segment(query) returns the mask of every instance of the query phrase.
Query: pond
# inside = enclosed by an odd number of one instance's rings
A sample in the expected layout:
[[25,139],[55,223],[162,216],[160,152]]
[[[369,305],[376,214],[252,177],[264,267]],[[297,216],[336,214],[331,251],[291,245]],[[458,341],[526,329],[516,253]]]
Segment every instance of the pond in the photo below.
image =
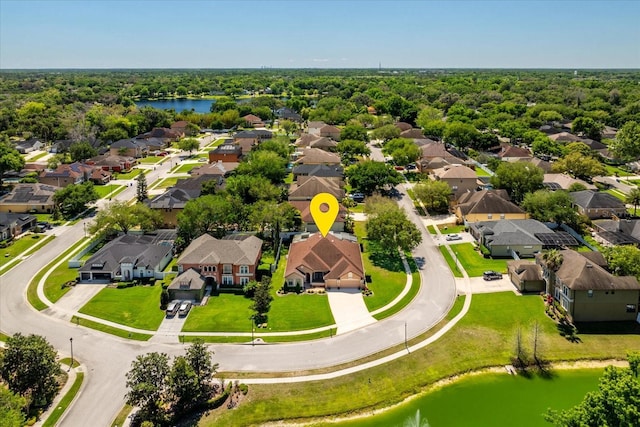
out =
[[208,113],[212,104],[216,102],[215,99],[195,99],[177,98],[175,99],[145,100],[138,101],[135,103],[138,108],[149,106],[159,109],[173,109],[177,112],[182,112],[184,109],[189,111],[193,109],[196,113]]
[[597,389],[598,379],[603,374],[603,369],[557,370],[550,379],[535,375],[529,378],[508,375],[504,373],[489,373],[470,376],[415,399],[405,404],[376,416],[329,425],[345,427],[372,427],[376,426],[403,427],[458,427],[463,426],[488,427],[516,425],[520,427],[551,426],[542,417],[548,408],[559,409],[567,409],[581,402],[586,393]]

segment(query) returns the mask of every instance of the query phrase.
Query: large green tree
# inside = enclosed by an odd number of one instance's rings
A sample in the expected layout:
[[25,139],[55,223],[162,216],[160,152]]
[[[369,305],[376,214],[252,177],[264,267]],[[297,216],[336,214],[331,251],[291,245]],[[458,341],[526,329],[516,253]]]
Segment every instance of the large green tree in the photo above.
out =
[[[587,394],[581,403],[567,410],[555,411],[550,409],[545,415],[545,419],[556,426],[569,427],[601,427],[605,426],[612,427],[630,427],[640,425],[640,383],[637,370],[608,366],[600,379],[597,390]],[[637,354],[629,356],[637,358]]]
[[69,152],[71,159],[75,162],[80,162],[95,156],[98,154],[98,151],[87,142],[75,142],[69,146]]
[[636,216],[637,207],[640,205],[640,189],[636,187],[637,188],[632,188],[627,195],[625,199],[625,202],[634,206],[634,216]]
[[356,164],[350,167],[346,170],[346,174],[349,180],[351,187],[356,191],[362,192],[366,195],[370,195],[377,191],[379,191],[390,185],[396,185],[403,181],[401,175],[390,166],[382,162],[368,160]]
[[13,392],[4,386],[0,384],[0,424],[4,427],[22,427],[27,424],[23,410],[26,406],[27,402],[25,398]]
[[604,175],[606,172],[604,165],[596,159],[590,156],[586,156],[579,152],[573,152],[554,162],[551,169],[555,172],[565,172],[578,179],[590,180],[594,177]]
[[340,154],[344,164],[348,164],[352,162],[358,156],[364,156],[369,155],[371,151],[364,141],[354,140],[341,140],[336,147],[336,152]]
[[276,201],[280,199],[282,195],[282,189],[273,184],[268,180],[259,175],[235,175],[229,177],[226,182],[226,189],[227,193],[240,199],[247,207],[258,201]]
[[281,231],[286,230],[294,229],[298,228],[301,224],[300,212],[287,202],[277,203],[273,201],[260,201],[251,206],[250,222],[256,226],[258,230],[264,233],[268,233],[270,241],[274,244],[277,242]]
[[80,213],[86,209],[88,204],[97,201],[99,197],[92,183],[87,181],[87,182],[80,184],[71,184],[55,192],[53,198],[57,208],[63,213],[68,216],[72,216]]
[[588,138],[596,140],[601,140],[601,134],[604,129],[604,125],[590,117],[578,117],[573,120],[572,125],[572,130],[574,133],[578,133]]
[[426,180],[413,187],[414,194],[426,207],[429,213],[444,213],[448,211],[450,199],[452,192],[451,187],[446,182],[434,180]]
[[2,187],[5,174],[10,171],[14,171],[19,172],[24,167],[25,161],[18,151],[14,148],[7,142],[0,142],[0,187]]
[[613,153],[622,159],[627,160],[632,160],[640,157],[640,123],[633,121],[629,121],[622,126],[616,135],[616,138],[610,143],[609,148]]
[[523,200],[525,194],[542,188],[543,179],[544,175],[544,171],[540,168],[527,162],[502,162],[495,171],[495,175],[491,179],[491,184],[496,188],[507,190],[514,201],[518,203]]
[[200,145],[199,141],[195,138],[189,137],[188,138],[184,138],[179,141],[178,143],[178,147],[179,149],[184,151],[188,151],[190,155],[191,155],[194,150],[198,150]]
[[253,175],[258,175],[262,176],[275,184],[282,183],[287,174],[286,165],[287,167],[287,160],[276,153],[272,151],[264,150],[259,150],[255,151],[252,151],[246,161],[241,162],[236,170],[238,174]]
[[411,139],[403,138],[398,138],[388,141],[383,147],[383,153],[392,157],[395,164],[403,166],[416,161],[420,157],[421,153],[420,148]]
[[365,128],[361,126],[357,125],[348,125],[343,129],[341,130],[340,137],[341,140],[347,140],[347,139],[351,140],[368,141],[369,137]]
[[385,142],[395,138],[399,137],[401,132],[399,128],[393,124],[388,124],[373,130],[371,134],[372,139],[385,141]]
[[444,141],[461,149],[463,149],[474,143],[479,136],[479,133],[475,127],[471,124],[456,121],[452,122],[447,122],[444,133]]
[[98,212],[90,228],[91,233],[100,233],[113,234],[121,232],[126,234],[133,228],[137,227],[148,232],[156,229],[162,225],[162,217],[160,213],[141,203],[130,205],[126,202],[117,201],[113,201]]
[[394,253],[399,249],[403,251],[408,251],[413,249],[423,240],[420,232],[414,223],[409,220],[404,210],[391,200],[381,197],[372,197],[367,200],[365,207],[368,217],[366,224],[367,238],[377,244],[384,251],[388,253]]
[[32,334],[27,336],[18,333],[6,340],[6,346],[0,361],[0,376],[9,388],[13,392],[28,399],[28,406],[44,406],[52,401],[58,389],[56,378],[60,371],[56,350],[47,341],[44,337]]
[[231,198],[221,194],[207,195],[193,199],[186,203],[184,209],[177,216],[178,233],[187,245],[193,239],[205,233],[210,233],[217,237],[221,237],[225,235],[227,230],[231,225],[235,224],[238,216],[237,206]]
[[170,371],[169,360],[168,356],[164,353],[153,352],[143,355],[139,355],[132,363],[130,371],[126,375],[126,385],[129,390],[126,395],[126,400],[128,404],[139,407],[139,415],[142,420],[150,421],[159,425],[164,425],[167,420],[166,410],[163,404],[166,400],[166,396],[168,391],[168,376]]
[[271,294],[271,277],[265,275],[257,285],[254,292],[253,301],[251,308],[254,312],[253,318],[256,324],[266,323],[268,313],[270,310],[273,297]]
[[524,198],[521,205],[524,210],[530,214],[531,218],[544,222],[554,222],[558,224],[567,224],[573,226],[577,224],[578,218],[578,213],[573,207],[573,201],[568,192],[560,190],[556,191],[538,190],[532,193],[527,193]]
[[624,276],[628,275],[640,277],[640,249],[632,245],[623,245],[619,246],[608,247],[603,249],[603,254],[607,261],[609,268],[614,274]]

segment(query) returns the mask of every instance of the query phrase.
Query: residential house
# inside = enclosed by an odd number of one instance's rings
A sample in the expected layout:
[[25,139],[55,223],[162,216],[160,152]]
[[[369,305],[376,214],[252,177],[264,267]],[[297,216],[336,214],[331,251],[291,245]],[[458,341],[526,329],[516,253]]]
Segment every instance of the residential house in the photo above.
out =
[[506,190],[483,190],[481,191],[464,193],[460,197],[456,206],[455,211],[458,221],[462,223],[470,223],[480,221],[507,219],[527,219],[528,215],[523,209],[511,202]]
[[519,291],[523,293],[533,292],[535,293],[544,292],[546,288],[546,284],[542,274],[542,270],[540,266],[534,262],[523,260],[512,260],[507,262],[507,273],[509,278]]
[[61,188],[39,183],[25,183],[15,185],[8,194],[0,197],[0,212],[17,213],[52,213],[55,205],[53,198],[55,192]]
[[75,162],[71,164],[61,164],[54,170],[45,170],[41,172],[38,179],[40,183],[64,188],[68,185],[73,184],[79,184],[89,180],[95,184],[101,185],[108,183],[111,179],[111,173],[97,166],[79,162]]
[[573,142],[582,142],[580,137],[565,131],[566,132],[561,132],[549,135],[549,138],[555,142],[567,144]]
[[327,289],[338,288],[364,289],[366,285],[364,268],[359,244],[353,236],[343,233],[339,234],[329,233],[325,238],[319,233],[310,234],[305,233],[296,236],[290,246],[284,278],[287,287],[294,288],[323,287]]
[[173,257],[173,247],[171,243],[164,240],[160,241],[156,235],[144,235],[124,234],[106,244],[85,262],[83,266],[79,268],[79,281],[85,283],[104,283],[118,280],[125,281],[147,278],[163,278],[162,272]]
[[509,162],[513,162],[523,160],[528,160],[532,158],[531,153],[526,148],[515,146],[508,144],[501,144],[501,149],[497,156],[500,160]]
[[178,269],[181,274],[192,268],[206,278],[207,285],[238,286],[243,286],[252,280],[256,280],[256,273],[261,257],[262,240],[254,236],[240,235],[231,235],[221,239],[217,239],[205,233],[191,242],[178,259]]
[[458,164],[465,164],[464,159],[457,157],[448,151],[444,143],[437,142],[430,140],[421,139],[419,140],[414,140],[420,148],[421,156],[417,163],[418,169],[423,173],[427,173],[447,165]]
[[166,128],[162,127],[160,128],[154,128],[150,131],[141,135],[137,136],[136,139],[141,139],[146,140],[150,139],[155,138],[163,140],[165,144],[170,145],[171,142],[176,142],[185,136],[185,132],[177,128]]
[[640,285],[635,277],[629,276],[615,276],[606,269],[607,265],[606,261],[600,252],[579,252],[571,250],[560,250],[563,262],[556,272],[550,272],[546,266],[541,255],[536,256],[536,261],[541,267],[543,271],[543,276],[548,283],[553,297],[565,311],[568,318],[571,322],[619,321],[640,321],[638,314],[638,306],[640,302]]
[[617,135],[618,129],[610,126],[605,126],[601,134],[602,135],[602,139],[615,139],[616,135]]
[[594,239],[603,246],[608,247],[623,245],[634,245],[640,247],[640,220],[636,219],[622,219],[616,218],[609,220],[594,220],[593,225],[596,230],[593,234]]
[[331,179],[342,184],[344,177],[344,170],[342,166],[338,165],[310,164],[301,164],[301,165],[294,167],[292,171],[295,182],[296,181],[303,177],[312,177],[312,176]]
[[292,121],[297,123],[301,123],[303,120],[302,116],[296,112],[286,107],[283,107],[275,111],[276,116],[280,119],[284,119]]
[[148,150],[147,145],[144,139],[137,139],[123,139],[113,142],[110,147],[110,154],[113,155],[123,156],[137,158],[146,157]]
[[579,184],[583,185],[586,189],[591,190],[597,190],[596,186],[585,181],[580,179],[574,178],[567,174],[563,173],[545,173],[543,179],[543,185],[549,189],[553,191],[560,189],[564,190],[568,190],[573,184]]
[[307,124],[307,131],[308,133],[316,136],[320,136],[319,133],[320,128],[321,128],[326,125],[326,123],[322,121],[309,121]]
[[475,171],[463,165],[448,165],[432,171],[432,175],[435,180],[444,182],[448,184],[452,191],[453,199],[457,200],[462,194],[475,191],[479,185],[477,175]]
[[32,138],[28,140],[22,140],[16,141],[15,149],[21,154],[26,154],[32,152],[32,151],[43,150],[45,145],[43,142],[36,138]]
[[187,134],[187,131],[190,124],[189,122],[184,120],[180,120],[175,122],[170,125],[170,129],[173,131],[178,133],[178,135],[183,135],[183,136]]
[[305,148],[309,147],[312,142],[321,139],[322,137],[315,135],[307,133],[303,133],[294,143],[297,147],[301,148]]
[[207,175],[226,177],[239,166],[239,162],[227,162],[217,161],[212,163],[211,163],[195,168],[190,171],[190,175],[194,176]]
[[415,139],[423,139],[425,138],[424,134],[421,129],[413,128],[400,132],[400,138]]
[[[271,132],[267,131],[258,130],[254,130],[248,131],[247,130],[238,132],[233,136],[233,140],[234,144],[239,145],[242,149],[242,153],[245,154],[249,153],[253,147],[257,145],[264,140],[271,138]],[[268,135],[262,133],[266,132]]]
[[175,186],[168,188],[165,192],[154,197],[146,202],[147,206],[152,209],[158,211],[161,215],[163,219],[163,226],[169,228],[175,228],[177,225],[177,215],[182,212],[186,204],[190,201],[200,196],[202,191],[202,185],[206,182],[215,181],[218,189],[224,188],[224,179],[222,176],[206,175],[199,175],[199,176],[186,179],[182,179],[178,180]]
[[[300,216],[301,218],[303,231],[311,233],[314,233],[319,231],[310,210],[310,200],[290,200],[289,203],[300,212]],[[339,204],[339,211],[329,231],[338,232],[345,232],[345,222],[349,212],[342,204]]]
[[561,246],[578,246],[578,242],[566,232],[555,232],[539,221],[531,219],[518,219],[512,220],[504,219],[495,221],[481,221],[470,223],[469,230],[473,237],[490,251],[490,255],[496,257],[510,257],[519,258],[532,257],[544,249]]
[[322,164],[329,165],[336,165],[336,166],[341,164],[341,157],[337,154],[325,151],[318,148],[306,148],[300,153],[298,158],[294,163],[297,165]]
[[338,127],[331,125],[324,125],[319,129],[318,134],[321,137],[325,137],[330,138],[336,141],[340,141],[340,135],[341,131]]
[[340,201],[345,197],[345,193],[340,184],[332,179],[312,176],[300,181],[295,182],[290,186],[288,199],[289,201],[304,200],[311,200],[316,195],[322,193],[329,193],[336,197],[336,199]]
[[108,154],[103,154],[86,160],[87,164],[96,166],[106,171],[121,173],[130,171],[137,162],[137,161],[134,157]]
[[196,270],[192,268],[185,271],[181,274],[175,277],[167,288],[170,300],[187,300],[199,302],[202,300],[205,294],[206,286],[206,278]]
[[521,158],[520,161],[524,161],[529,163],[533,165],[534,166],[538,167],[544,171],[544,173],[550,173],[552,168],[552,164],[550,162],[537,157],[532,157],[534,158]]
[[37,225],[37,217],[29,214],[12,213],[0,212],[0,241],[11,240],[24,232],[29,230]]
[[396,122],[394,125],[402,132],[412,129],[414,127],[410,124],[405,122]]
[[570,193],[573,202],[579,213],[586,216],[591,219],[602,218],[623,217],[627,216],[627,212],[625,204],[620,200],[610,194],[591,190],[584,190]]
[[240,118],[244,120],[244,122],[250,127],[264,127],[264,120],[259,117],[255,115],[251,114],[248,114]]
[[243,149],[240,145],[236,144],[223,144],[218,146],[214,149],[209,151],[209,163],[219,162],[230,162],[239,163],[243,155]]

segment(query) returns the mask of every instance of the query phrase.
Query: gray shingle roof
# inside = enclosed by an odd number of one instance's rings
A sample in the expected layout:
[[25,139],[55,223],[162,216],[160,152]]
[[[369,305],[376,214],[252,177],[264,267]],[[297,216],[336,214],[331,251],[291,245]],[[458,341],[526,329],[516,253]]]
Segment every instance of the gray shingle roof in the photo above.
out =
[[222,264],[245,265],[252,265],[256,263],[262,246],[262,240],[254,236],[250,236],[242,240],[233,240],[217,239],[207,234],[205,234],[192,241],[182,254],[178,260],[178,264]]
[[134,268],[143,267],[146,269],[152,269],[157,266],[164,257],[172,251],[172,246],[163,244],[157,244],[149,243],[150,238],[146,236],[139,236],[127,234],[119,237],[108,243],[86,261],[79,271],[108,271],[114,273],[118,272],[120,267],[120,263],[129,261],[134,263]]
[[570,194],[575,204],[585,209],[625,209],[625,204],[615,197],[607,193],[588,190],[581,191],[570,193]]

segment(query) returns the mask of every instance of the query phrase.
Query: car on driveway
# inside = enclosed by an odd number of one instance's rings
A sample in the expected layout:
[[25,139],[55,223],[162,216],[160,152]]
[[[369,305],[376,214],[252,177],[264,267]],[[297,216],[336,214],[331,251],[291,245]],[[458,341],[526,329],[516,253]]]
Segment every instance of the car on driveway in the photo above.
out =
[[502,274],[494,271],[485,271],[483,274],[483,278],[485,281],[498,280],[502,279]]
[[349,195],[348,197],[356,202],[360,203],[364,201],[365,197],[366,196],[362,193],[357,192]]
[[448,241],[451,241],[462,240],[462,238],[460,235],[456,234],[449,234],[444,238]]
[[166,317],[174,317],[177,313],[180,307],[180,301],[172,301],[167,305],[166,312]]
[[183,317],[187,315],[190,310],[192,305],[191,302],[187,301],[183,301],[180,305],[180,307],[178,313],[180,317]]

